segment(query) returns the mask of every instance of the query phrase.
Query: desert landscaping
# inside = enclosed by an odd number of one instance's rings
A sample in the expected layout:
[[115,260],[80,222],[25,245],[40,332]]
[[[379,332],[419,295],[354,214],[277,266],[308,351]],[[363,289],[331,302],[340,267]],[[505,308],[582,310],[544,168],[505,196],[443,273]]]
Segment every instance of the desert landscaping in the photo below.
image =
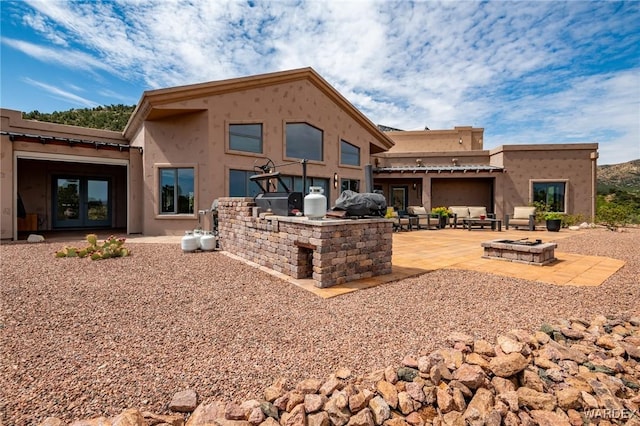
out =
[[[541,424],[580,424],[588,410],[609,408],[609,420],[588,420],[602,425],[636,421],[631,415],[638,409],[640,288],[639,229],[626,228],[620,233],[596,228],[559,240],[557,251],[611,257],[627,264],[598,287],[559,286],[479,272],[443,269],[326,300],[218,252],[184,255],[177,244],[129,244],[132,256],[98,261],[53,257],[65,242],[1,244],[2,286],[0,293],[0,419],[4,425],[39,425],[51,416],[63,424],[102,416],[121,423],[139,417],[140,424],[197,424],[233,422],[323,425],[396,424]],[[175,394],[195,397],[200,408],[171,406]]]

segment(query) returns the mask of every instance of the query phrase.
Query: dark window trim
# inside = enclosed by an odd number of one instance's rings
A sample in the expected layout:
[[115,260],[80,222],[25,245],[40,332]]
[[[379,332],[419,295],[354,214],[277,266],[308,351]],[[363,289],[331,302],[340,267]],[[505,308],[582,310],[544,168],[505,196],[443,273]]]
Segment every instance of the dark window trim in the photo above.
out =
[[[361,153],[362,149],[358,146],[351,143],[343,139],[340,139],[340,154],[339,152],[340,164],[341,166],[352,167],[357,167],[357,168],[361,167],[362,159]],[[358,164],[353,164],[347,163],[343,161],[343,144],[345,144],[357,149],[358,160]]]
[[530,190],[530,201],[534,203],[536,195],[534,191],[534,184],[560,184],[564,185],[564,193],[562,198],[563,208],[559,213],[568,213],[569,193],[569,179],[530,179],[529,192]]
[[[194,217],[197,213],[195,206],[197,205],[197,171],[195,166],[191,165],[156,165],[157,169],[158,183],[157,188],[158,192],[157,211],[157,217],[165,218],[168,217]],[[179,195],[177,190],[178,182],[178,170],[191,170],[193,174],[193,204],[191,212],[179,213],[178,210],[178,205]],[[162,172],[166,170],[174,170],[174,204],[174,208],[173,212],[167,212],[163,211],[162,200]]]
[[283,145],[283,155],[284,159],[291,160],[300,160],[305,158],[294,157],[289,156],[287,151],[288,149],[287,138],[288,134],[287,129],[288,125],[293,124],[304,124],[313,128],[317,130],[321,133],[321,160],[306,158],[310,162],[321,164],[325,163],[325,131],[321,128],[305,120],[284,120],[283,139],[284,147]]
[[[229,152],[237,153],[247,155],[262,155],[264,152],[265,126],[263,122],[257,121],[247,121],[243,122],[226,122],[227,142],[227,148]],[[231,131],[232,126],[242,126],[245,125],[260,125],[260,136],[259,141],[260,147],[260,151],[251,151],[238,149],[232,147],[232,135],[244,136],[250,138],[254,137],[250,135],[244,135],[237,133]]]

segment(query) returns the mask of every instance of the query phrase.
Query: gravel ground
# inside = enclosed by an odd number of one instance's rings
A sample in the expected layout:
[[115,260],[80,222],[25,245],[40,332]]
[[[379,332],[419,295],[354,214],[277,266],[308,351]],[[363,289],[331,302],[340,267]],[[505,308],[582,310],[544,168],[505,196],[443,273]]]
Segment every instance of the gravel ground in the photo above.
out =
[[238,401],[261,397],[262,390],[282,375],[292,384],[309,377],[324,378],[341,367],[348,367],[356,375],[399,363],[405,354],[420,355],[447,345],[446,338],[454,330],[493,340],[496,334],[514,328],[536,329],[543,323],[558,318],[592,318],[598,314],[621,316],[640,314],[640,228],[619,233],[596,229],[558,241],[558,251],[608,256],[624,260],[628,263],[601,286],[593,288],[562,287],[468,271],[443,270],[326,300],[217,252],[182,255],[179,245],[127,243],[135,255],[117,260],[55,259],[52,253],[64,245],[61,241],[34,245],[1,244],[0,337],[0,423],[7,425],[36,424],[48,415],[67,420],[115,414],[130,406],[162,414],[174,393],[192,387],[203,401]]

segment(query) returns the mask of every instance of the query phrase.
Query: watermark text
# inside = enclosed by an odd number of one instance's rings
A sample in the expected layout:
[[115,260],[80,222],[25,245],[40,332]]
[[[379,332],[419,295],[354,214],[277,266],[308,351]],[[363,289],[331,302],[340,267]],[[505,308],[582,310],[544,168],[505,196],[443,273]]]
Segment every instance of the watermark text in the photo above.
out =
[[619,409],[599,408],[597,409],[584,410],[586,411],[584,413],[586,418],[591,419],[611,419],[622,420],[634,418],[640,418],[640,412],[627,409]]

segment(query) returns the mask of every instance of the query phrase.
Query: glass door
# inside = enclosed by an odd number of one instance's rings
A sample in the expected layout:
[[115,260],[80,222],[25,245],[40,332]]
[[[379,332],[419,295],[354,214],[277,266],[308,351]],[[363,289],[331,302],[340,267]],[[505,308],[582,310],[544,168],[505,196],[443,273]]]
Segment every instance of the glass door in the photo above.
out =
[[391,206],[397,211],[406,213],[407,203],[407,192],[408,186],[391,186]]
[[80,211],[80,180],[71,178],[56,178],[54,186],[54,209],[55,213],[53,217],[53,223],[54,227],[80,227],[82,222]]
[[54,179],[53,204],[53,224],[54,228],[111,227],[111,204],[109,194],[110,181],[106,179],[101,179],[78,177],[58,177]]
[[111,226],[111,208],[109,200],[109,181],[102,179],[86,179],[86,188],[85,201],[87,209],[85,220],[85,226],[94,227]]

